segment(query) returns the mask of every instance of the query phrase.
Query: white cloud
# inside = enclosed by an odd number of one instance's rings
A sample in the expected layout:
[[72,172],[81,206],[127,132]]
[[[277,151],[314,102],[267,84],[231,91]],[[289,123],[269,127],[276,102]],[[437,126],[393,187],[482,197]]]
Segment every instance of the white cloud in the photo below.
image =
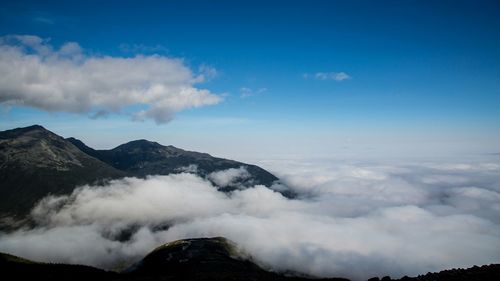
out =
[[199,74],[200,73],[199,77],[202,81],[206,80],[210,80],[213,79],[219,75],[219,74],[216,68],[213,67],[205,64],[203,64],[198,67]]
[[242,166],[238,168],[232,168],[225,170],[213,172],[208,175],[208,179],[209,179],[214,182],[217,186],[224,187],[235,184],[240,180],[244,180],[250,178],[251,176],[250,174],[245,167]]
[[182,167],[176,169],[177,172],[182,173],[189,173],[196,174],[198,171],[198,165],[194,164],[190,164],[190,165]]
[[[448,170],[436,168],[460,165],[451,163],[412,164],[354,163],[292,161],[286,160],[269,164],[283,180],[285,186],[299,192],[301,199],[290,200],[263,185],[235,191],[228,195],[220,192],[207,180],[192,174],[182,174],[150,177],[146,179],[129,178],[115,181],[104,187],[88,186],[81,187],[68,196],[48,197],[33,210],[33,217],[41,227],[29,230],[21,230],[0,236],[0,250],[38,260],[79,263],[111,268],[117,264],[137,260],[156,246],[175,239],[194,237],[224,236],[234,241],[253,256],[260,265],[276,270],[293,270],[318,276],[338,276],[361,280],[376,276],[390,275],[394,277],[413,275],[450,268],[500,262],[500,194],[500,177],[493,163],[472,163],[473,169]],[[217,174],[218,179],[226,182],[245,173],[240,169],[230,169]],[[126,229],[136,230],[129,241],[121,242],[115,238]],[[437,178],[447,174],[445,181],[426,181],[430,177]]]
[[242,98],[246,98],[261,94],[267,91],[267,88],[252,89],[247,87],[241,87],[240,90],[240,97]]
[[317,72],[312,74],[306,73],[304,73],[303,75],[304,79],[313,78],[317,80],[327,80],[342,81],[346,80],[351,79],[351,76],[344,72]]
[[[33,216],[35,220],[48,225],[71,225],[95,222],[105,225],[116,224],[161,224],[168,216],[168,220],[182,221],[188,218],[199,217],[212,214],[219,214],[230,208],[224,194],[219,192],[207,181],[189,173],[174,174],[176,175],[151,177],[146,180],[134,178],[127,178],[115,181],[105,188],[85,186],[75,191],[72,195],[56,197],[48,197],[41,201],[33,211]],[[57,208],[63,205],[63,209]]]
[[47,39],[29,35],[25,36],[6,36],[0,38],[0,103],[6,103],[10,105],[29,106],[52,112],[60,111],[64,112],[85,113],[96,116],[106,113],[116,113],[126,111],[136,120],[154,119],[158,123],[165,123],[171,120],[176,113],[185,109],[217,104],[222,100],[221,96],[213,94],[208,90],[195,87],[195,85],[213,76],[216,71],[212,68],[202,67],[202,73],[195,74],[179,59],[155,55],[146,56],[140,55],[133,57],[119,57],[87,55],[77,43],[73,42],[64,43],[59,49],[54,49]]

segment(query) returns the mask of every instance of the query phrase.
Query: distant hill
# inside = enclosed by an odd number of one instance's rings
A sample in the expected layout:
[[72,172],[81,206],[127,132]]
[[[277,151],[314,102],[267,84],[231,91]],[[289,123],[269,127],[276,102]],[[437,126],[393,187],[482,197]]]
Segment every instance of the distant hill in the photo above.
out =
[[[5,224],[7,219],[13,216],[19,218],[25,216],[38,201],[49,194],[58,195],[71,193],[77,186],[87,184],[102,184],[111,179],[121,178],[126,176],[143,177],[150,175],[164,175],[186,171],[195,173],[212,181],[220,190],[225,192],[258,184],[270,186],[278,179],[273,175],[260,167],[231,160],[213,157],[205,153],[187,151],[171,146],[166,146],[145,140],[132,141],[110,150],[94,150],[75,138],[65,139],[38,125],[14,129],[0,132],[0,219]],[[226,184],[212,180],[208,174],[232,168],[237,169],[245,169],[245,176]],[[282,192],[286,196],[292,196],[291,192]]]
[[[96,280],[109,281],[113,280],[146,281],[160,280],[171,281],[198,281],[205,280],[244,281],[270,280],[277,281],[309,281],[313,280],[324,281],[348,281],[348,279],[338,278],[318,279],[286,275],[266,270],[254,263],[250,257],[239,250],[234,243],[222,237],[177,240],[163,245],[154,250],[132,267],[122,272],[111,272],[87,266],[59,264],[39,263],[8,254],[0,253],[0,271],[5,280],[50,280],[54,281],[65,280]],[[407,281],[487,281],[500,280],[500,264],[476,266],[468,269],[455,269],[421,275],[417,277],[404,277],[400,279],[392,279],[388,276],[382,278],[374,277],[368,281],[388,281],[392,280]]]

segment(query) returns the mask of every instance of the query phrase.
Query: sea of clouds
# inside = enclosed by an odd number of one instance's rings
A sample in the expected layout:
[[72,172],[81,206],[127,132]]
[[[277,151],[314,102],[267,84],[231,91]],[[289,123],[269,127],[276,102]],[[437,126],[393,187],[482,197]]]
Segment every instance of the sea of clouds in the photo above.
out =
[[[414,275],[456,267],[464,267],[500,262],[500,165],[498,159],[488,160],[431,162],[423,161],[379,163],[375,161],[291,160],[263,161],[259,164],[275,173],[282,180],[271,188],[256,186],[226,194],[218,191],[210,182],[233,182],[233,178],[249,176],[244,168],[228,170],[203,178],[191,173],[196,167],[190,167],[183,172],[166,176],[152,176],[145,179],[129,178],[112,181],[108,186],[81,186],[68,196],[46,197],[32,210],[32,216],[39,226],[33,229],[23,229],[0,235],[0,250],[39,261],[78,263],[107,268],[123,267],[139,259],[156,247],[169,241],[182,238],[224,236],[234,241],[263,267],[278,271],[293,271],[323,277],[335,276],[363,280],[376,276],[393,276]],[[295,199],[285,198],[277,191],[290,188],[298,194]]]

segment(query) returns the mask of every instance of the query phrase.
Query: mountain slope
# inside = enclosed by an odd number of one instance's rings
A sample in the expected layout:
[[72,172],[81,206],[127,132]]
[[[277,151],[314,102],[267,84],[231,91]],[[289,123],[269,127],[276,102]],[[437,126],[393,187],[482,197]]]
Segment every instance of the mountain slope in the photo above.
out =
[[208,279],[217,280],[260,280],[269,279],[275,275],[264,270],[249,260],[242,258],[234,244],[225,238],[219,237],[215,238],[204,238],[180,240],[168,243],[156,249],[149,254],[141,261],[128,270],[128,274],[135,276],[149,276],[152,278],[157,278],[162,277],[166,279],[177,280],[204,280]]
[[132,176],[143,177],[147,175],[163,175],[180,172],[187,167],[191,168],[192,172],[204,177],[214,172],[230,169],[238,169],[242,167],[248,172],[248,176],[240,178],[236,181],[224,186],[214,182],[221,190],[226,191],[234,190],[241,186],[252,186],[258,184],[269,186],[279,179],[273,175],[260,167],[226,159],[213,157],[210,154],[188,151],[171,146],[164,146],[155,142],[144,140],[138,140],[129,142],[110,150],[95,150],[87,146],[82,142],[74,138],[68,138],[69,141],[86,153]]
[[32,261],[8,254],[0,253],[0,269],[2,280],[35,280],[39,281],[72,280],[121,280],[118,273],[110,272],[88,266],[78,265],[57,264],[41,263]]
[[126,176],[123,172],[116,169],[99,160],[84,153],[70,142],[40,126],[33,126],[0,132],[0,215],[25,215],[37,201],[49,194],[69,194],[76,186]]

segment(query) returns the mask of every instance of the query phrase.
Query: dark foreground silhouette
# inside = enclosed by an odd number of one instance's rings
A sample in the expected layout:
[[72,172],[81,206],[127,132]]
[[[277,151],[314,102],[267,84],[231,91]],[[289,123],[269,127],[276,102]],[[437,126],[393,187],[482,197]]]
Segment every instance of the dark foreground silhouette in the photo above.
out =
[[[222,237],[178,240],[157,248],[140,261],[122,272],[111,272],[87,266],[77,265],[39,263],[7,254],[0,254],[0,271],[4,280],[104,280],[108,281],[115,280],[173,280],[231,280],[235,281],[266,280],[291,281],[314,280],[311,278],[287,276],[266,270],[255,264],[249,256],[242,252],[230,241]],[[430,273],[416,277],[404,277],[398,280],[441,281],[463,281],[467,280],[484,281],[500,280],[500,263],[478,267],[477,266],[467,269],[455,269],[442,271],[438,273]],[[391,277],[375,278],[369,281],[389,281]],[[339,278],[332,278],[328,279],[313,279],[316,280],[347,281],[347,279]]]

